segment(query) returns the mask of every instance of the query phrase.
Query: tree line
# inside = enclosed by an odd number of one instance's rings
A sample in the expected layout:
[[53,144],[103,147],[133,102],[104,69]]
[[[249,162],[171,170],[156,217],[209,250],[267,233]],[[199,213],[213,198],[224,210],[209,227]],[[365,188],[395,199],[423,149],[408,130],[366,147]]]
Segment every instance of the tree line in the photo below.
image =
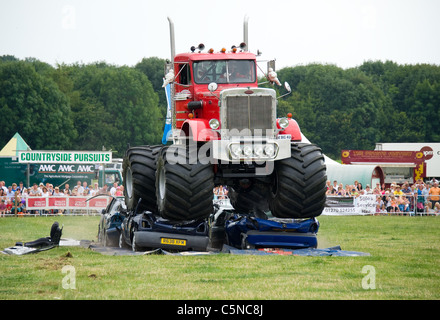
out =
[[[161,143],[166,112],[166,102],[162,82],[165,60],[154,57],[145,58],[133,67],[110,65],[104,62],[53,66],[32,58],[21,60],[11,56],[1,56],[0,64],[0,146],[4,146],[17,131],[33,150],[114,150],[114,157],[122,157],[129,146]],[[343,69],[333,65],[313,64],[283,68],[277,71],[279,80],[288,82],[293,90],[291,94],[278,101],[278,116],[285,116],[290,111],[309,140],[321,147],[326,154],[334,158],[340,158],[340,149],[373,149],[376,142],[427,142],[440,141],[440,131],[438,123],[440,116],[440,66],[426,64],[410,65],[399,65],[391,61],[369,61],[356,68]],[[282,93],[283,89],[274,88]]]

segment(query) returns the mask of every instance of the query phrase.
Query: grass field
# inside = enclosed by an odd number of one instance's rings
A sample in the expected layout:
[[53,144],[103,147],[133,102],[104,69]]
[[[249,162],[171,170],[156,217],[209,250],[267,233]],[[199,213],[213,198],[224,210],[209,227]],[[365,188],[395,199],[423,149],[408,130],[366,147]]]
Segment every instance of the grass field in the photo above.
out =
[[[30,300],[35,299],[169,299],[173,300],[200,299],[212,300],[223,299],[231,300],[276,299],[319,299],[404,300],[411,299],[440,300],[440,217],[372,216],[322,216],[318,218],[321,224],[318,238],[320,248],[340,245],[343,250],[367,252],[372,256],[362,257],[260,256],[220,254],[205,256],[176,256],[160,255],[138,256],[108,256],[80,247],[59,247],[40,253],[21,256],[0,254],[0,299]],[[59,217],[0,218],[0,250],[12,246],[18,241],[28,241],[49,235],[50,227],[55,220],[64,225],[63,238],[96,240],[99,217]],[[66,278],[71,272],[63,273],[63,266],[68,266],[75,271],[75,288],[66,288]]]

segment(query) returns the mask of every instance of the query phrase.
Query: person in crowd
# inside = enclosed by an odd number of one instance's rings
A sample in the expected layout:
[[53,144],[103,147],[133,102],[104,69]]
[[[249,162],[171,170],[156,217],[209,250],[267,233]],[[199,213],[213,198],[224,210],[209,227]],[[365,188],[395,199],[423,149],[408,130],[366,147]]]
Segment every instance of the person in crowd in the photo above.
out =
[[68,185],[66,182],[63,192],[65,196],[71,196],[72,191],[70,189],[69,183]]
[[28,189],[26,188],[25,187],[21,194],[21,203],[22,211],[25,215],[27,213],[26,204],[26,200],[28,196]]
[[71,194],[71,196],[78,196],[79,195],[78,190],[78,186],[75,186],[72,191]]
[[409,211],[410,205],[409,207],[410,203],[406,196],[399,196],[397,199],[398,206],[399,210],[399,212],[404,213],[408,213]]
[[115,191],[115,196],[123,196],[123,186],[118,186],[116,192]]
[[81,181],[77,181],[77,186],[76,184],[77,189],[77,193],[80,195],[82,194],[84,190],[83,189],[83,185],[82,187]]
[[11,199],[9,198],[7,198],[6,203],[6,214],[11,214],[12,212],[13,203]]
[[434,182],[432,187],[429,190],[429,199],[431,204],[430,205],[431,208],[434,209],[436,203],[440,203],[440,190],[438,182],[436,182],[438,181]]
[[326,182],[326,186],[327,190],[330,188],[331,182],[332,181],[328,180]]
[[80,195],[85,196],[89,196],[89,188],[84,188],[84,190],[82,194]]
[[339,185],[338,190],[336,194],[338,196],[346,196],[346,194],[345,190],[341,185],[340,187]]
[[393,194],[391,194],[390,197],[390,202],[391,210],[390,212],[394,213],[398,213],[399,211],[399,209],[397,199],[395,195]]
[[99,187],[97,182],[95,182],[93,188],[90,189],[90,195],[91,197],[97,195],[99,191]]
[[[52,196],[55,197],[63,197],[65,196],[64,193],[61,192],[59,187],[58,186],[54,188],[54,192]],[[53,212],[55,214],[60,214],[62,215],[64,211],[64,209],[54,209]]]
[[335,196],[337,192],[336,191],[333,186],[334,185],[330,185],[329,189],[326,191],[326,195],[329,196]]
[[434,209],[434,213],[437,217],[440,213],[440,204],[438,201],[435,205]]
[[0,183],[0,187],[4,190],[5,193],[7,193],[8,189],[5,184],[5,181],[1,181]]
[[41,196],[41,191],[39,189],[37,184],[35,183],[34,183],[28,194],[30,196]]
[[109,194],[108,189],[108,188],[107,184],[104,184],[102,188],[100,190],[98,194],[103,194],[107,195]]
[[386,211],[385,206],[383,199],[381,195],[377,195],[376,200],[376,211],[375,215],[379,215]]
[[358,191],[354,186],[351,191],[350,196],[357,197],[359,196],[359,192]]
[[[6,213],[6,203],[4,198],[0,198],[0,217],[5,217]],[[3,192],[3,189],[0,190]]]
[[87,183],[85,180],[82,185],[84,190],[82,190],[82,194],[84,194],[84,192],[86,189],[88,193],[89,188]]
[[40,194],[44,197],[49,197],[51,195],[46,186],[45,185],[42,189],[42,194]]
[[373,194],[373,189],[372,191],[369,184],[367,184],[365,189],[363,193],[363,195],[366,195]]
[[21,180],[19,183],[18,189],[19,187],[20,193],[21,194],[23,194],[23,192],[26,188]]
[[8,188],[7,195],[6,193],[7,198],[11,200],[13,199],[15,195],[15,191],[13,191],[12,186],[9,186]]
[[401,187],[399,185],[395,185],[395,188],[393,194],[398,197],[403,195],[405,194],[401,191]]
[[118,182],[114,182],[113,185],[110,190],[110,195],[115,196],[115,194],[117,190],[118,186]]

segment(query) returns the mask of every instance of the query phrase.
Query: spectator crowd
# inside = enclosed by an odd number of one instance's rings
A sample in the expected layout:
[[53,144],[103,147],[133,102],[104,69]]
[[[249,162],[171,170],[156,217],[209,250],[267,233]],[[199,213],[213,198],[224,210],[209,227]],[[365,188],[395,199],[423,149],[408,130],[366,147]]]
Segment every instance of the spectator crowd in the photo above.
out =
[[[440,192],[439,181],[435,179],[425,182],[421,179],[417,180],[413,185],[406,182],[401,185],[393,183],[387,188],[384,184],[376,183],[374,189],[367,184],[364,189],[362,184],[356,181],[351,185],[339,183],[336,181],[327,181],[327,196],[344,197],[358,197],[361,195],[376,195],[376,214],[409,214],[414,212],[440,215]],[[62,187],[53,187],[52,183],[40,184],[33,183],[32,187],[25,187],[21,181],[19,184],[13,182],[11,186],[6,187],[5,182],[0,180],[0,217],[13,213],[24,214],[28,213],[26,209],[26,197],[47,197],[54,196],[58,197],[71,196],[85,196],[92,197],[96,195],[103,194],[115,196],[123,196],[123,185],[119,186],[116,181],[110,189],[105,185],[100,189],[97,182],[92,186],[88,186],[87,182],[77,181],[77,184],[72,188],[67,183]],[[228,198],[228,190],[226,186],[219,186],[214,189],[214,198],[219,200]]]
[[394,182],[389,187],[385,187],[385,184],[376,183],[374,189],[367,184],[364,188],[360,182],[356,181],[351,185],[339,183],[336,181],[327,181],[327,196],[358,197],[361,195],[376,195],[376,214],[409,214],[416,213],[435,214],[436,216],[440,214],[440,194],[439,181],[434,178],[432,180],[425,182],[421,179],[412,184],[405,182],[401,185]]
[[6,187],[5,181],[0,181],[0,217],[2,217],[6,214],[22,214],[35,213],[26,211],[26,201],[27,197],[48,197],[83,196],[92,197],[101,194],[105,194],[115,196],[123,196],[123,186],[119,186],[116,181],[110,189],[105,185],[99,189],[98,183],[96,183],[92,186],[85,182],[77,181],[77,184],[72,188],[66,183],[61,188],[50,183],[40,184],[35,183],[30,187],[25,187],[21,181],[19,184],[13,182],[11,186]]

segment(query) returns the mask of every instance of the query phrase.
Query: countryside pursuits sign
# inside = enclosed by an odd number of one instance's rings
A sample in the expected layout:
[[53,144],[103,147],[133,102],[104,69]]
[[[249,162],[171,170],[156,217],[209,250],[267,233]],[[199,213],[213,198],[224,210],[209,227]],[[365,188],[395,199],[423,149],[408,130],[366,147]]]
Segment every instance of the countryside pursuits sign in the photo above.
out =
[[104,151],[100,152],[94,151],[19,151],[18,158],[18,162],[23,163],[60,163],[83,164],[92,164],[107,163],[111,163],[112,159],[112,151]]

